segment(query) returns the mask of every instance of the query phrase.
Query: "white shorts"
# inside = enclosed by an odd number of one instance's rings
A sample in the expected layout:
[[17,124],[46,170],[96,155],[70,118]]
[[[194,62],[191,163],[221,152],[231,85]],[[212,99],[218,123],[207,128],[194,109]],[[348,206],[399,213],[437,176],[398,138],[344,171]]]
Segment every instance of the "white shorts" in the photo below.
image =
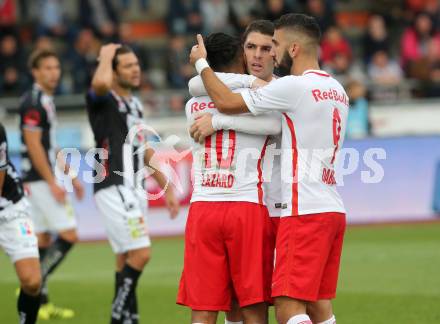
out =
[[25,186],[28,193],[28,198],[32,206],[31,216],[35,226],[35,233],[55,232],[59,232],[71,229],[75,229],[77,226],[73,208],[67,196],[66,199],[66,204],[61,204],[56,201],[51,192],[48,184],[44,181],[36,181],[32,182],[27,182]]
[[34,232],[33,224],[29,213],[30,205],[27,200],[24,198],[18,202],[8,207],[0,212],[0,247],[2,247],[13,263],[19,260],[29,258],[39,258],[38,245],[37,238]]
[[96,204],[104,219],[107,235],[113,251],[117,254],[125,253],[128,251],[151,246],[146,219],[147,207],[147,197],[142,197],[132,189],[121,185],[114,185],[107,188],[99,190],[95,195]]

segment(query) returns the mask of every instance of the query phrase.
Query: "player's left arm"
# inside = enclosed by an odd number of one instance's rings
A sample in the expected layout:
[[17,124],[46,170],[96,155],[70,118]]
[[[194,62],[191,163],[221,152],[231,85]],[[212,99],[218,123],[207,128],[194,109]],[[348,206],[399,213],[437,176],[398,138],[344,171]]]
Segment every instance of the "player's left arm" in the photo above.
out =
[[161,170],[157,162],[153,160],[153,155],[154,157],[155,151],[151,148],[147,148],[144,155],[144,161],[145,165],[153,170],[152,176],[161,188],[161,189],[165,191],[165,201],[168,209],[170,213],[170,217],[173,219],[176,217],[179,211],[179,202],[170,183],[168,179],[165,175]]

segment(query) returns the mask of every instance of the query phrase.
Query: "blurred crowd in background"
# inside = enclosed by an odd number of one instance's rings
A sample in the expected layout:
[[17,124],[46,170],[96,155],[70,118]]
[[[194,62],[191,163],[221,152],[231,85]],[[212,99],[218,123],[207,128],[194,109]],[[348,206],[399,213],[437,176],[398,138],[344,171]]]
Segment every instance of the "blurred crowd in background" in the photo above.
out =
[[[90,83],[100,46],[108,41],[129,44],[140,57],[143,73],[142,91],[146,92],[157,89],[186,89],[188,80],[196,73],[188,63],[188,53],[195,40],[194,34],[201,32],[205,35],[218,31],[239,35],[253,19],[266,19],[273,20],[288,12],[302,12],[316,17],[322,29],[321,58],[322,67],[345,85],[353,103],[360,106],[367,105],[367,100],[394,100],[402,98],[440,97],[440,2],[436,0],[380,0],[372,2],[353,0],[165,0],[160,1],[142,0],[79,0],[75,1],[59,0],[1,0],[0,5],[0,97],[20,95],[32,82],[26,63],[30,52],[37,48],[52,48],[58,52],[62,61],[63,75],[58,94],[84,93]],[[182,98],[170,103],[171,109],[182,110]]]

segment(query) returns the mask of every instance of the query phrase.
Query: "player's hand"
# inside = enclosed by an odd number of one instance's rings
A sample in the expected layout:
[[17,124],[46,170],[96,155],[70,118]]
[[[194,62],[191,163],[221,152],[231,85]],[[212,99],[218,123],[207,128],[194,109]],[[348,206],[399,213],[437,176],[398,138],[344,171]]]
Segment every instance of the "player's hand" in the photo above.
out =
[[179,201],[175,195],[173,190],[169,184],[165,192],[165,202],[168,210],[170,214],[170,219],[175,219],[177,216],[179,211],[180,205]]
[[99,61],[104,60],[112,60],[115,55],[117,49],[121,47],[121,45],[120,44],[110,43],[101,47],[98,59]]
[[82,200],[84,197],[84,188],[83,186],[77,177],[72,179],[72,184],[76,198],[79,200]]
[[198,143],[203,143],[206,137],[211,135],[216,132],[212,125],[212,119],[213,117],[211,113],[205,113],[195,117],[195,122],[191,125],[190,130],[190,134],[194,141]]
[[61,204],[65,204],[66,200],[66,193],[65,189],[60,186],[54,182],[48,185],[52,194],[56,201]]
[[207,57],[207,52],[204,44],[203,37],[200,35],[202,34],[197,34],[197,40],[198,44],[193,46],[191,50],[190,57],[190,63],[193,65],[195,65],[195,63],[198,59]]

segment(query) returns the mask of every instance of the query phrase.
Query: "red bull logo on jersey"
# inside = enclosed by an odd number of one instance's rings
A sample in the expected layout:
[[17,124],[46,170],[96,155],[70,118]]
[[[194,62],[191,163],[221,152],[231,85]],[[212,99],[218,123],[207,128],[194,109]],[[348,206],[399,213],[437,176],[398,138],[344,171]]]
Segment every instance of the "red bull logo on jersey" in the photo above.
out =
[[199,102],[195,101],[191,106],[191,114],[192,114],[196,112],[203,111],[206,109],[216,109],[214,102],[208,102],[210,103],[203,102]]
[[348,96],[344,93],[340,93],[336,90],[334,89],[324,90],[316,89],[312,89],[312,94],[316,102],[327,100],[330,100],[342,103],[346,106],[348,107],[349,103]]

